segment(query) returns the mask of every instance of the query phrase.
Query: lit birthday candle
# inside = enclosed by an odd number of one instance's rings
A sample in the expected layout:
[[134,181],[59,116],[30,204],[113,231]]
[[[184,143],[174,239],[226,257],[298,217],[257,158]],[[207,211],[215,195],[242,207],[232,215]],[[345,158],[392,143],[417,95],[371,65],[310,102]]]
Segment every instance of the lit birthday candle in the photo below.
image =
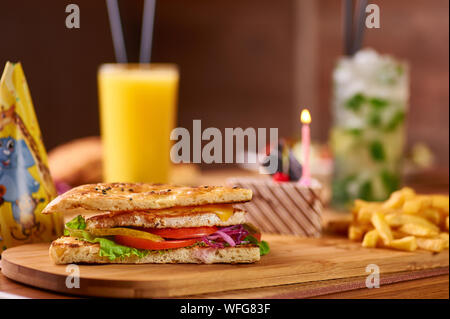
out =
[[306,108],[301,113],[300,119],[302,124],[302,150],[303,160],[302,175],[299,182],[302,186],[310,186],[311,184],[310,165],[309,161],[310,153],[310,129],[311,117],[309,112]]

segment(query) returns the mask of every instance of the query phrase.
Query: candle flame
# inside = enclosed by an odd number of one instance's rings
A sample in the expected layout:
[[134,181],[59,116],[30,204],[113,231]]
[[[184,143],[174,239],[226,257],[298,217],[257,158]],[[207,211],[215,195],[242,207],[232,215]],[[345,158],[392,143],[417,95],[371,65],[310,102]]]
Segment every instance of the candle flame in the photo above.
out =
[[302,123],[304,124],[308,124],[311,123],[311,116],[308,110],[307,109],[303,109],[305,110],[302,110],[300,118]]

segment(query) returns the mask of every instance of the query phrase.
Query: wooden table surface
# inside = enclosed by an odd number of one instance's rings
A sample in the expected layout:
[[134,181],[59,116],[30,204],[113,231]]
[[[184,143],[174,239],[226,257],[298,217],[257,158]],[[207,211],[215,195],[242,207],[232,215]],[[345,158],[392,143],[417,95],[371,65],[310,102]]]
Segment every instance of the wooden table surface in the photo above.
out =
[[[317,299],[323,298],[332,299],[364,299],[368,298],[381,299],[449,299],[449,274],[424,278],[382,285],[378,288],[369,289],[365,288],[336,292],[327,293],[325,288],[324,293],[312,298]],[[290,285],[237,291],[193,296],[189,296],[189,298],[253,298],[251,299],[266,298],[274,299],[283,298],[303,298],[303,292],[306,285],[301,284],[297,285]],[[20,284],[11,280],[0,274],[0,298],[27,298],[50,299],[57,299],[78,298],[75,296],[60,294]],[[319,289],[323,283],[313,283]],[[347,286],[351,288],[351,283]]]
[[[364,282],[365,278],[355,278],[343,280],[287,285],[263,288],[249,289],[227,292],[188,296],[192,298],[304,298],[304,292],[312,289],[316,291],[314,298],[344,299],[353,298],[358,299],[363,298],[386,299],[449,299],[449,277],[448,268],[429,271],[419,271],[415,273],[410,272],[403,277],[402,282],[389,276],[383,277],[379,288],[361,288],[361,282]],[[45,299],[78,298],[75,296],[60,294],[24,285],[10,280],[0,273],[0,298],[36,298]],[[210,172],[203,175],[200,180],[199,184],[221,184],[225,177],[237,175],[243,171],[229,170],[231,171]],[[328,210],[325,215],[324,222],[331,225],[336,223],[337,228],[344,218]],[[440,192],[448,193],[448,187],[444,190],[440,186]],[[333,288],[329,288],[331,283]]]

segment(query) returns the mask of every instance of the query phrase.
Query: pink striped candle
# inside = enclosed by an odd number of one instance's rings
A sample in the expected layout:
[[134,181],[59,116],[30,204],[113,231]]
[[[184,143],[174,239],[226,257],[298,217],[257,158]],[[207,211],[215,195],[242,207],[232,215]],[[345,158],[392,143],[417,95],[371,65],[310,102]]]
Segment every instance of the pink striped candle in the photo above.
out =
[[302,153],[303,157],[302,170],[302,174],[301,178],[299,182],[302,186],[308,187],[311,185],[310,162],[310,127],[311,117],[309,111],[305,108],[301,113],[300,117],[302,124]]

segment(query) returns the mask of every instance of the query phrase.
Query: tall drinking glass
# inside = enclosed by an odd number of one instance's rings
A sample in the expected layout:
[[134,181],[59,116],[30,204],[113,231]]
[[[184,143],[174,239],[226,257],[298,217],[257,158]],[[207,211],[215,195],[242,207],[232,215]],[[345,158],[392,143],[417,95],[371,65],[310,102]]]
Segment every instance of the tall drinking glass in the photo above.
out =
[[104,64],[99,69],[98,76],[101,128],[103,148],[103,178],[105,182],[145,182],[164,183],[168,182],[170,166],[170,133],[175,123],[179,73],[176,66],[171,64]]
[[371,49],[365,49],[355,54],[355,56],[342,58],[338,63],[334,71],[333,78],[334,86],[333,101],[334,123],[331,135],[331,145],[334,155],[333,202],[334,206],[343,208],[356,198],[373,201],[379,201],[387,199],[390,193],[399,187],[401,176],[401,165],[405,135],[405,118],[407,110],[409,95],[409,78],[407,65],[387,55],[380,55]]

